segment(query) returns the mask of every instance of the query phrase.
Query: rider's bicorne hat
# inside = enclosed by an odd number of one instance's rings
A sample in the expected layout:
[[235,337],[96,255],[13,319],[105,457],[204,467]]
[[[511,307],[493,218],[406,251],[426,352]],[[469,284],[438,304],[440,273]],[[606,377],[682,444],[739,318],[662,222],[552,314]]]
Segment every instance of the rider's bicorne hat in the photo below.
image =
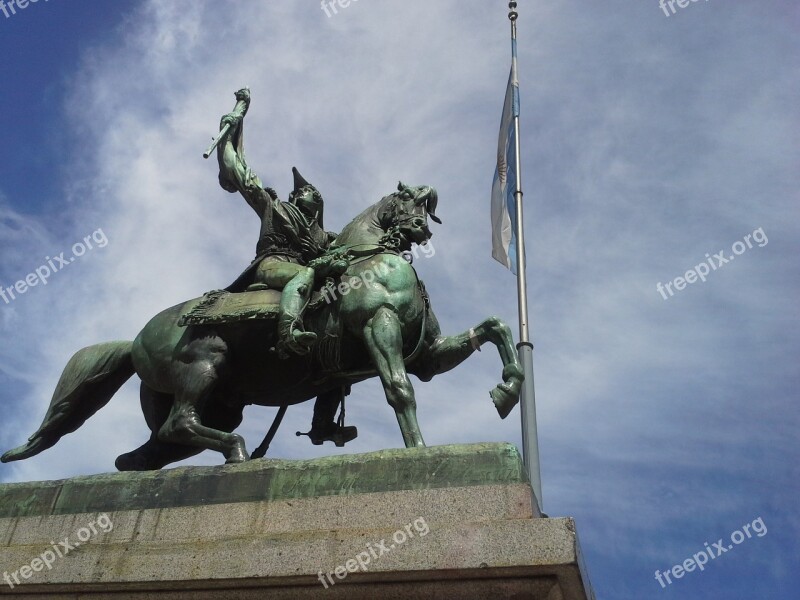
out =
[[302,202],[307,213],[316,214],[320,228],[324,229],[323,221],[324,205],[323,199],[319,191],[300,174],[296,167],[292,168],[294,180],[294,189],[289,198],[289,202],[299,207],[298,203],[304,192],[312,191],[311,199],[304,198]]

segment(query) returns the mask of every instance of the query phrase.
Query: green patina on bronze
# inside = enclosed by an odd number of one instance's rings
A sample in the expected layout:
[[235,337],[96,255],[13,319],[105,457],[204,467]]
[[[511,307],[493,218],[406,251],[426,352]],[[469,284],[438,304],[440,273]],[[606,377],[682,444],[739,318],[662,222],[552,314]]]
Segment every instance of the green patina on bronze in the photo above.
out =
[[357,455],[344,455],[297,461],[267,459],[250,461],[242,464],[213,467],[187,467],[152,472],[96,475],[58,481],[0,485],[0,518],[106,512],[259,501],[276,501],[313,497],[496,484],[527,483],[527,476],[519,453],[514,445],[501,443],[467,444],[408,450],[394,449]]
[[[434,187],[399,184],[396,190],[362,211],[339,234],[323,230],[323,195],[294,169],[295,188],[286,202],[263,183],[246,162],[243,146],[244,117],[250,106],[250,91],[245,88],[236,93],[236,108],[221,119],[220,134],[207,155],[217,148],[220,187],[229,192],[241,194],[262,222],[255,259],[240,277],[225,290],[183,302],[154,316],[132,341],[103,342],[78,351],[66,365],[41,426],[24,444],[2,455],[3,462],[27,459],[47,450],[105,406],[128,379],[137,374],[141,381],[141,404],[151,436],[141,447],[117,457],[116,466],[121,471],[153,471],[211,449],[221,453],[230,465],[251,459],[242,437],[235,433],[247,405],[282,407],[275,425],[254,457],[262,456],[287,407],[316,398],[314,419],[309,436],[316,445],[330,440],[342,445],[356,436],[355,427],[344,427],[344,399],[353,384],[378,376],[407,448],[426,446],[417,420],[415,395],[409,374],[426,381],[459,365],[488,342],[496,347],[503,365],[502,378],[488,393],[499,415],[504,419],[519,401],[523,374],[510,328],[501,319],[490,317],[458,335],[443,335],[422,281],[406,257],[414,244],[426,245],[432,236],[428,220],[441,223],[437,216],[438,194]],[[333,420],[340,405],[339,421]]]

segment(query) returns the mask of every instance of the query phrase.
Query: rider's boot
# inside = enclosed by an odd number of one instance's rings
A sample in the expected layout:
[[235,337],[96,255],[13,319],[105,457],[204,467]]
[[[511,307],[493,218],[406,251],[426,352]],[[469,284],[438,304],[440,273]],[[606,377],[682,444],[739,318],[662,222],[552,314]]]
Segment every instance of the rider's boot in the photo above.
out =
[[337,447],[342,447],[348,442],[356,438],[358,434],[356,427],[340,425],[335,419],[337,409],[346,394],[345,389],[339,389],[319,396],[315,404],[311,430],[306,434],[314,445],[320,445],[327,441],[333,441]]
[[313,269],[307,268],[298,273],[284,288],[280,303],[280,310],[278,324],[278,333],[279,339],[276,349],[281,356],[286,357],[291,353],[302,355],[307,354],[317,339],[317,334],[303,330],[303,313],[310,297],[314,278]]

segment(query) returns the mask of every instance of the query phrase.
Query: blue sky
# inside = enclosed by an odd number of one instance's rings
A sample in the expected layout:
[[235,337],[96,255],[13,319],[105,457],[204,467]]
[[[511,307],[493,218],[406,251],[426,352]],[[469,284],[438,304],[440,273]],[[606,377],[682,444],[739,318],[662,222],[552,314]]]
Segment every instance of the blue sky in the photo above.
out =
[[[798,412],[798,215],[799,9],[789,0],[695,2],[667,17],[656,1],[521,2],[519,49],[527,242],[545,511],[574,517],[599,599],[790,598],[799,585]],[[75,349],[102,341],[133,338],[150,317],[166,306],[228,284],[252,258],[259,224],[242,200],[219,189],[215,164],[200,157],[236,89],[249,84],[254,99],[247,121],[247,158],[265,182],[287,197],[293,164],[326,195],[326,225],[334,230],[395,187],[397,180],[437,186],[444,225],[435,228],[435,257],[416,261],[445,332],[457,334],[495,313],[516,324],[515,282],[510,273],[490,258],[489,195],[510,52],[505,2],[361,0],[329,17],[316,3],[41,0],[7,18],[0,12],[0,253],[0,286],[7,288],[97,231],[93,249],[8,303],[0,299],[0,448],[17,446],[37,427],[62,368]],[[502,368],[489,348],[462,367],[416,387],[421,428],[429,444],[520,441],[519,412],[500,422],[487,397]],[[0,467],[0,482],[52,479],[113,470],[113,458],[138,446],[147,436],[133,380],[85,427],[36,459]],[[355,389],[347,413],[362,435],[345,449],[317,448],[293,435],[310,422],[311,403],[291,409],[273,448],[273,457],[301,458],[402,446],[402,439],[379,385],[371,381]],[[760,517],[768,530],[662,589],[654,577]],[[254,448],[271,421],[273,409],[251,408],[240,431]],[[674,280],[709,259],[718,268],[678,291]],[[221,456],[206,452],[193,464],[219,464]],[[656,288],[670,282],[673,296]]]

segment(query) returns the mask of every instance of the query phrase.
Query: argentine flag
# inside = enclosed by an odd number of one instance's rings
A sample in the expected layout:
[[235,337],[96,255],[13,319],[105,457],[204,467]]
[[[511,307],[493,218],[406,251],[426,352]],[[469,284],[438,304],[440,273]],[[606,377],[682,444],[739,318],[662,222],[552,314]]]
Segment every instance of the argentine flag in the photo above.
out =
[[512,64],[504,104],[498,146],[497,165],[492,188],[491,207],[492,231],[492,257],[517,274],[516,248],[518,243],[516,233],[516,203],[515,199],[516,185],[516,148],[515,117],[520,115],[519,85],[517,75],[517,51],[516,40],[512,40]]

